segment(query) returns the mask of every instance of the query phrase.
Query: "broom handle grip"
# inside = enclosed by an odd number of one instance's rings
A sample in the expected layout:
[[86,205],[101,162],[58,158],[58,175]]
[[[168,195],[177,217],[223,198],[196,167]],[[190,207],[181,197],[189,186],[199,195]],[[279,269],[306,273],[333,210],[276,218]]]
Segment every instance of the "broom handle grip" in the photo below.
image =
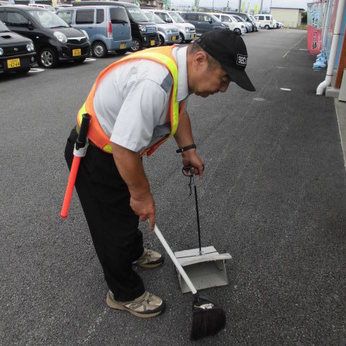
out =
[[154,231],[163,246],[173,262],[178,271],[193,294],[197,294],[197,291],[193,284],[187,275],[185,271],[181,265],[178,261],[168,244],[163,236],[161,232],[158,228],[156,224],[155,223],[154,230]]

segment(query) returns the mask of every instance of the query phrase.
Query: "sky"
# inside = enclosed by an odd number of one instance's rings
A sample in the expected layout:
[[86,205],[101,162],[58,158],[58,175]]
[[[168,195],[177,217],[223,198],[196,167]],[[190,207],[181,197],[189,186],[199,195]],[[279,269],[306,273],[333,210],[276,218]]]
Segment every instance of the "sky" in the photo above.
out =
[[[307,9],[306,3],[314,1],[312,0],[263,0],[263,10],[269,10],[269,6],[278,7],[301,8]],[[217,8],[226,7],[228,2],[230,9],[237,9],[239,5],[239,0],[200,0],[199,6],[204,7],[213,7]],[[261,0],[242,0],[242,6],[246,8],[247,6],[250,9],[254,9],[255,6],[259,7],[261,3]],[[190,6],[194,4],[195,0],[171,0],[171,6],[178,5],[190,5]]]

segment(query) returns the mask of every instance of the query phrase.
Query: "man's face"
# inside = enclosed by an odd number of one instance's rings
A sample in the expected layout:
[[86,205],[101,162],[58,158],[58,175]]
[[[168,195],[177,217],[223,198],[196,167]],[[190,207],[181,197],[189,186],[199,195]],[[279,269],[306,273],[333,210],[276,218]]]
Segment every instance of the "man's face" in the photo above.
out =
[[194,93],[199,96],[206,97],[215,93],[220,92],[225,92],[229,86],[230,80],[227,74],[221,67],[218,63],[210,63],[207,54],[203,51],[199,51],[201,52],[197,52],[193,58],[191,66],[189,73],[189,85],[190,91]]

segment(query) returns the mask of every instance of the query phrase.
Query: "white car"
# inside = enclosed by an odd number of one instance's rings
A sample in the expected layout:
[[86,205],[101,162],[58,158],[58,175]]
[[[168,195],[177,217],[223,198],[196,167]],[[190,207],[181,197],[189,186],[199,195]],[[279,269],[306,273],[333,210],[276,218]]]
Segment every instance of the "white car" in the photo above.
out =
[[253,28],[251,22],[246,22],[244,18],[243,18],[238,15],[232,15],[239,23],[243,23],[245,25],[246,31],[247,32],[252,32],[253,30]]
[[214,15],[224,24],[228,26],[231,31],[233,31],[239,35],[244,34],[247,32],[245,23],[242,23],[235,19],[232,15],[221,13],[211,13]]
[[254,16],[257,22],[258,21],[260,23],[260,27],[266,29],[271,29],[275,28],[272,15],[268,14],[257,14]]
[[190,23],[185,22],[185,20],[181,17],[179,13],[174,11],[160,10],[154,10],[154,13],[160,17],[161,19],[167,23],[171,23],[178,27],[179,31],[180,38],[180,42],[190,42],[196,38],[196,30],[194,25]]

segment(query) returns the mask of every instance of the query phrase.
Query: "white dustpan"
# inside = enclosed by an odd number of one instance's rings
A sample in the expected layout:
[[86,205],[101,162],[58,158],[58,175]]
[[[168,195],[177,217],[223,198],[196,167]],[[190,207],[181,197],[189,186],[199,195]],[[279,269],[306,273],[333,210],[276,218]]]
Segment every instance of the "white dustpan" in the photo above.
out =
[[[199,248],[197,248],[175,252],[174,254],[179,263],[184,269],[195,287],[198,290],[214,287],[227,285],[229,283],[226,268],[226,260],[233,259],[229,253],[224,253],[220,254],[213,246],[203,247],[201,245],[200,228],[198,204],[197,191],[196,185],[194,179],[194,172],[190,169],[188,174],[183,170],[184,175],[189,176],[191,180],[189,184],[193,183],[195,199],[198,231]],[[177,270],[179,283],[183,294],[191,291],[181,276],[181,274]]]

